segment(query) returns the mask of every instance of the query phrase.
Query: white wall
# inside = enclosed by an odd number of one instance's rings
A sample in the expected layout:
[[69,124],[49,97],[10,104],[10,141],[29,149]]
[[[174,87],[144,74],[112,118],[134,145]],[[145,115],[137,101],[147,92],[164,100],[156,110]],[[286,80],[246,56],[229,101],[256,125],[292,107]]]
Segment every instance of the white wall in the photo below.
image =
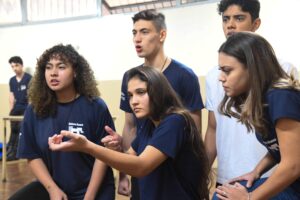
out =
[[[13,75],[7,60],[14,55],[19,55],[23,58],[25,67],[29,67],[31,71],[34,71],[36,60],[42,53],[45,49],[49,48],[58,43],[71,44],[76,47],[81,54],[89,61],[95,72],[97,80],[118,80],[122,78],[123,72],[130,68],[139,64],[143,61],[137,57],[132,44],[132,23],[131,18],[133,13],[128,14],[106,16],[98,19],[82,20],[78,21],[4,28],[0,28],[0,83],[8,83],[9,78]],[[205,75],[209,69],[217,63],[217,49],[224,40],[223,33],[221,27],[221,18],[217,13],[217,1],[208,1],[208,3],[176,8],[161,10],[166,16],[168,30],[168,34],[165,46],[167,55],[180,61],[191,67],[199,75]],[[300,65],[299,54],[300,41],[299,37],[300,33],[298,26],[300,17],[297,13],[300,7],[300,0],[261,0],[261,12],[262,24],[258,32],[269,40],[280,57],[291,62],[299,69]]]

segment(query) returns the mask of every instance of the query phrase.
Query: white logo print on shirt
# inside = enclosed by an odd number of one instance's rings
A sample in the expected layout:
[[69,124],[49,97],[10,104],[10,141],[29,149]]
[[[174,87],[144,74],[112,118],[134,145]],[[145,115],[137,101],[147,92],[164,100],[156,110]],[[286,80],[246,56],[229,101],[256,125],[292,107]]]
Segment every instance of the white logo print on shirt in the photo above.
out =
[[71,132],[78,134],[82,134],[84,133],[83,128],[83,124],[81,124],[69,122],[68,125],[68,130]]

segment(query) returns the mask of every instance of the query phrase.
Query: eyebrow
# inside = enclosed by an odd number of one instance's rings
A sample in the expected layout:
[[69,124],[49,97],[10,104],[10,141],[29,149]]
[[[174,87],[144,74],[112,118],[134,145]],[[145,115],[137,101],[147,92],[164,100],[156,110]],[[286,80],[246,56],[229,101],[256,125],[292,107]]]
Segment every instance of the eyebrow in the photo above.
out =
[[241,17],[242,16],[243,17],[247,15],[244,14],[238,14],[234,15],[223,15],[223,18],[228,18],[232,17],[236,18],[237,17]]

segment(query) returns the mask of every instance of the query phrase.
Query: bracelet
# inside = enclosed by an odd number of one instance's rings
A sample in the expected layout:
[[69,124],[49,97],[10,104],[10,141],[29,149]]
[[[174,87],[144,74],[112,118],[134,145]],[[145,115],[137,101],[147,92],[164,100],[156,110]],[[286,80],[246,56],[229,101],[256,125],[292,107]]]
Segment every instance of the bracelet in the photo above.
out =
[[248,195],[247,200],[251,200],[251,196],[252,192],[249,192]]

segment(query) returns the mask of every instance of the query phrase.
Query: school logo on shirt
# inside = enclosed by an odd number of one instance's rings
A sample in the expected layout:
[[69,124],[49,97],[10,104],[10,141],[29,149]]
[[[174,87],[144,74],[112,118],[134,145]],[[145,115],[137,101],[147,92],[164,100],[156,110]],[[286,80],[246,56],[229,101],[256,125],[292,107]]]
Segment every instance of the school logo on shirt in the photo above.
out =
[[68,125],[68,130],[71,132],[78,134],[82,134],[84,133],[83,128],[83,124],[69,122]]
[[26,90],[26,85],[21,85],[20,88],[21,92],[23,90]]

